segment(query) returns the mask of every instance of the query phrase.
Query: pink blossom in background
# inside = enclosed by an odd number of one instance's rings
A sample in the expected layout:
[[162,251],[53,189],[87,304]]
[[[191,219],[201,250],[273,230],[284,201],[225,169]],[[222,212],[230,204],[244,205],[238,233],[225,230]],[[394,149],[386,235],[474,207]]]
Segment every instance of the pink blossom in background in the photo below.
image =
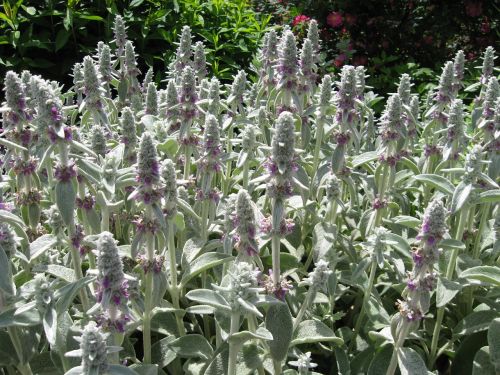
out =
[[295,26],[301,23],[307,23],[310,19],[311,18],[305,15],[297,15],[292,22],[292,25]]
[[335,28],[342,26],[343,22],[342,14],[339,12],[331,12],[327,17],[327,24],[332,27]]
[[346,55],[342,53],[337,56],[334,61],[334,65],[337,67],[341,67],[345,62],[347,58],[347,56]]
[[355,24],[357,20],[357,17],[355,15],[349,14],[345,14],[345,22],[349,25],[351,26]]
[[472,17],[477,17],[481,15],[482,13],[482,2],[478,1],[470,0],[471,1],[467,1],[465,5],[465,9],[467,16]]
[[491,29],[489,21],[487,17],[484,17],[483,22],[482,20],[481,26],[480,28],[482,33],[487,34],[491,31]]

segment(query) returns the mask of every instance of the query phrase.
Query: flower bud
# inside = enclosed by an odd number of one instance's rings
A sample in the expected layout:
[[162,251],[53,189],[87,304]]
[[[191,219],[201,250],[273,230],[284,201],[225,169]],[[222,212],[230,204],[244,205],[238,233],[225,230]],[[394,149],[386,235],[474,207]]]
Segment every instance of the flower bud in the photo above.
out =
[[446,219],[447,217],[447,211],[441,200],[436,199],[431,201],[425,210],[420,231],[417,238],[429,246],[436,247],[438,243],[443,237],[447,231]]
[[174,61],[170,67],[174,74],[174,78],[177,80],[179,76],[184,70],[186,67],[191,65],[192,44],[191,37],[191,30],[189,26],[184,26],[182,30],[178,47],[176,51],[176,56]]
[[102,91],[101,82],[98,76],[96,68],[94,62],[90,56],[85,56],[83,62],[84,84],[84,92],[86,96],[85,100],[88,107],[95,110],[101,109],[102,105]]
[[456,91],[458,91],[458,87],[459,87],[464,77],[464,73],[465,55],[463,51],[459,50],[456,54],[454,59],[453,62],[454,74],[455,82],[458,86]]
[[439,80],[439,84],[437,90],[436,99],[438,103],[446,104],[450,103],[454,95],[454,69],[453,62],[448,61],[443,68],[443,70]]
[[492,119],[494,115],[495,105],[496,100],[500,95],[500,86],[497,77],[491,77],[488,81],[485,97],[483,105],[483,109],[482,114],[485,119]]
[[220,111],[220,84],[219,80],[214,77],[210,80],[210,83],[208,95],[208,107],[207,111],[217,117]]
[[251,125],[249,125],[243,130],[242,135],[242,150],[249,153],[253,153],[257,146],[256,143],[255,127]]
[[101,156],[104,157],[107,151],[106,138],[101,126],[95,126],[92,128],[91,137],[91,145],[92,149],[96,154]]
[[124,51],[127,40],[126,26],[124,21],[122,17],[119,15],[117,15],[114,20],[114,24],[113,28],[116,47],[117,47],[116,56],[121,57]]
[[356,71],[354,67],[349,65],[346,65],[342,68],[340,81],[336,101],[339,109],[348,111],[353,109],[357,91],[356,84],[357,84],[356,75]]
[[146,107],[146,114],[157,116],[158,114],[158,95],[157,91],[156,86],[153,82],[150,82],[147,88]]
[[94,322],[89,322],[83,331],[80,340],[80,347],[82,360],[81,365],[83,374],[88,374],[92,373],[97,374],[104,374],[108,366],[107,363],[107,350],[106,339],[103,334],[100,333]]
[[126,149],[128,154],[135,153],[135,149],[137,144],[136,127],[134,115],[129,107],[125,107],[122,111],[120,121],[122,132],[122,143],[126,144]]
[[205,52],[205,48],[203,42],[199,41],[194,45],[193,67],[199,80],[204,79],[207,74],[206,61]]
[[0,223],[0,247],[5,253],[8,259],[12,258],[16,254],[17,243],[15,235],[13,230],[8,224],[4,223]]
[[326,290],[328,285],[328,278],[334,271],[330,270],[328,262],[322,259],[320,259],[316,264],[315,268],[309,273],[308,277],[304,280],[309,286],[318,290]]
[[326,182],[325,189],[327,199],[330,201],[341,198],[340,197],[341,191],[341,180],[333,173],[331,173],[328,177]]
[[402,105],[401,100],[398,94],[394,94],[389,97],[387,102],[386,107],[383,114],[381,118],[381,136],[385,145],[393,141],[400,139],[401,135],[401,130],[402,124],[401,120],[402,116]]
[[102,48],[100,49],[98,59],[100,78],[103,83],[109,84],[112,80],[112,76],[111,71],[112,71],[111,58],[111,53],[109,45],[105,44],[102,44]]
[[102,232],[97,244],[98,256],[97,260],[98,276],[97,278],[99,285],[97,292],[97,301],[101,303],[103,309],[107,309],[111,302],[116,306],[126,305],[128,296],[128,285],[123,272],[123,265],[118,250],[118,248],[112,234],[108,232]]
[[494,47],[490,46],[486,48],[483,57],[482,74],[481,81],[484,85],[488,81],[490,77],[493,73],[494,67],[494,60],[496,59]]
[[13,124],[17,124],[18,122],[26,119],[25,111],[26,109],[26,98],[23,89],[22,82],[20,78],[16,73],[12,71],[8,71],[5,77],[5,87],[4,87],[6,103],[10,110],[7,117]]
[[330,100],[331,102],[332,90],[332,80],[330,75],[325,75],[322,80],[322,81],[319,86],[318,103],[321,107],[327,108],[331,105]]
[[303,45],[300,54],[300,60],[299,62],[300,70],[304,78],[308,79],[315,80],[315,76],[314,71],[315,69],[313,53],[313,46],[310,40],[306,38],[303,43]]
[[316,56],[320,51],[320,43],[318,25],[317,21],[315,19],[311,19],[309,22],[308,30],[307,35],[307,39],[311,41],[313,52]]
[[366,70],[363,66],[359,66],[355,68],[356,76],[356,97],[360,99],[363,99],[366,85]]
[[137,180],[140,185],[146,186],[157,185],[159,182],[159,167],[158,158],[157,154],[156,147],[150,134],[146,132],[142,136],[139,147],[138,159],[137,174]]
[[73,80],[74,90],[77,95],[77,102],[80,103],[82,99],[82,96],[84,92],[84,83],[85,79],[84,78],[83,67],[81,63],[76,63],[73,68]]
[[309,373],[309,370],[318,366],[317,364],[312,362],[311,357],[311,352],[307,352],[304,354],[300,354],[297,359],[296,361],[290,361],[288,362],[290,365],[298,368],[298,373],[301,374],[305,373]]
[[147,101],[147,91],[150,83],[153,82],[154,71],[152,67],[150,67],[147,71],[144,77],[144,79],[142,83],[142,89],[141,87],[142,92],[145,94],[145,98]]
[[296,40],[294,34],[289,30],[285,30],[280,41],[279,50],[278,70],[279,76],[279,87],[288,90],[293,90],[296,85],[296,78],[298,69]]
[[[127,41],[125,45],[125,63],[126,73],[129,77],[136,78],[140,72],[137,66],[135,51],[133,43],[131,41]],[[138,91],[138,87],[134,87],[135,90]]]
[[276,125],[276,131],[273,138],[272,145],[272,159],[281,175],[291,173],[294,168],[295,151],[294,147],[295,137],[294,131],[295,129],[295,125],[292,113],[284,111],[279,116]]
[[255,214],[251,198],[246,190],[240,190],[237,196],[236,203],[236,215],[235,220],[236,226],[237,242],[235,246],[239,251],[249,256],[257,255],[259,251],[258,245],[255,238],[257,229]]
[[398,94],[401,100],[402,104],[407,105],[411,104],[410,103],[411,95],[411,77],[407,74],[405,73],[401,75],[400,81],[398,87]]
[[166,108],[167,108],[166,113],[167,120],[171,121],[177,118],[178,114],[178,109],[173,107],[177,106],[178,102],[178,96],[174,81],[173,80],[169,80],[167,85],[166,96],[166,100],[165,104]]
[[162,164],[162,176],[165,182],[165,188],[164,192],[165,202],[165,208],[169,216],[173,216],[176,212],[177,198],[178,197],[177,184],[175,166],[172,160],[166,159]]
[[480,175],[482,168],[482,155],[483,151],[481,145],[475,145],[472,149],[467,155],[465,159],[464,165],[464,169],[465,173],[464,174],[463,181],[468,183],[472,183],[476,182]]
[[233,97],[234,103],[237,104],[242,104],[243,102],[243,98],[246,88],[247,80],[246,76],[246,72],[244,70],[240,70],[235,77],[230,90],[230,97]]

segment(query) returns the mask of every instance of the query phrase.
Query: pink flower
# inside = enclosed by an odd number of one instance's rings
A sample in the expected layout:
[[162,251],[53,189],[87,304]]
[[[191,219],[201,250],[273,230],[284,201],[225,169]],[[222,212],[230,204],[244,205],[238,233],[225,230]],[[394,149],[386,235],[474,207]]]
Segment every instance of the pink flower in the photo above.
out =
[[345,20],[347,24],[352,26],[353,25],[356,23],[357,19],[358,18],[354,15],[350,14],[345,14]]
[[296,25],[303,23],[307,23],[310,19],[311,18],[305,15],[297,15],[292,22],[293,27],[294,26],[298,26]]
[[341,67],[344,63],[346,60],[346,55],[342,53],[343,54],[340,54],[335,58],[334,63],[336,67]]
[[327,24],[332,27],[335,28],[342,26],[343,22],[342,14],[339,12],[331,12],[327,17]]
[[477,17],[481,15],[482,13],[482,3],[477,1],[469,0],[471,1],[467,1],[465,5],[465,9],[467,16],[472,17]]
[[484,17],[483,22],[481,24],[481,28],[480,26],[481,31],[483,34],[487,34],[491,31],[490,24],[487,17]]

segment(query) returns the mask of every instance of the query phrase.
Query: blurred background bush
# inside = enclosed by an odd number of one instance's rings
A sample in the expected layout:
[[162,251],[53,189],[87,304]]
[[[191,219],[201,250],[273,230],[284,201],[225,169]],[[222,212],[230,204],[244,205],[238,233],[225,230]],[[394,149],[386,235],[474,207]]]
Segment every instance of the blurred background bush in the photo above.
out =
[[114,15],[121,14],[127,22],[129,37],[134,42],[143,74],[152,65],[156,74],[155,81],[160,80],[175,52],[178,35],[183,25],[190,25],[194,39],[203,41],[207,48],[207,59],[214,74],[223,81],[228,81],[237,70],[248,67],[264,33],[270,27],[290,26],[299,37],[303,36],[310,18],[319,21],[326,57],[322,69],[329,71],[339,70],[344,64],[366,65],[371,76],[367,82],[381,93],[392,92],[402,72],[410,73],[420,93],[428,89],[436,71],[459,49],[463,49],[470,60],[475,59],[487,45],[493,45],[498,51],[500,36],[499,22],[500,6],[495,0],[271,0],[86,0],[4,0],[0,7],[0,77],[9,69],[19,70],[29,69],[48,78],[71,85],[70,68],[85,55],[93,52],[99,40],[110,42],[113,38],[111,29]]

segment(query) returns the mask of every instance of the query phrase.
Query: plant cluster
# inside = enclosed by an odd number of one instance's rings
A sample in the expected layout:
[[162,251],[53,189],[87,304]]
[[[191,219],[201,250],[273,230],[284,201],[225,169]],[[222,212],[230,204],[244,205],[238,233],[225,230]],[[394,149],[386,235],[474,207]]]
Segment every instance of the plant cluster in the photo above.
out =
[[[253,66],[237,72],[228,86],[208,74],[203,43],[192,43],[192,29],[183,27],[164,85],[154,83],[154,70],[141,75],[135,47],[122,16],[115,17],[112,43],[98,43],[96,52],[73,65],[73,86],[67,90],[59,84],[28,72],[8,71],[4,79],[5,102],[0,109],[3,122],[0,192],[0,373],[5,374],[255,374],[396,374],[423,374],[440,372],[493,374],[500,370],[500,315],[499,311],[500,261],[500,88],[496,74],[494,48],[484,50],[479,82],[464,89],[464,56],[462,51],[444,65],[437,88],[422,98],[412,90],[412,76],[403,74],[378,117],[371,106],[380,98],[366,86],[365,67],[345,65],[338,77],[318,73],[322,41],[315,21],[310,21],[305,40],[299,45],[291,29],[266,33]],[[462,100],[464,91],[476,94],[470,105]]]
[[164,74],[168,69],[168,65],[175,55],[175,45],[184,25],[189,25],[195,38],[206,43],[206,58],[214,73],[219,79],[230,80],[233,71],[248,65],[258,48],[258,43],[268,26],[270,15],[256,13],[245,0],[221,1],[182,0],[154,1],[136,0],[132,1],[116,0],[97,1],[63,0],[6,0],[0,8],[0,75],[4,76],[6,71],[14,67],[19,70],[26,69],[71,87],[71,71],[73,63],[94,52],[95,46],[101,39],[108,40],[113,39],[112,28],[115,16],[120,13],[126,21],[129,38],[135,41],[136,52],[141,56],[139,68],[144,73],[152,66],[155,72],[154,82],[165,78]]

